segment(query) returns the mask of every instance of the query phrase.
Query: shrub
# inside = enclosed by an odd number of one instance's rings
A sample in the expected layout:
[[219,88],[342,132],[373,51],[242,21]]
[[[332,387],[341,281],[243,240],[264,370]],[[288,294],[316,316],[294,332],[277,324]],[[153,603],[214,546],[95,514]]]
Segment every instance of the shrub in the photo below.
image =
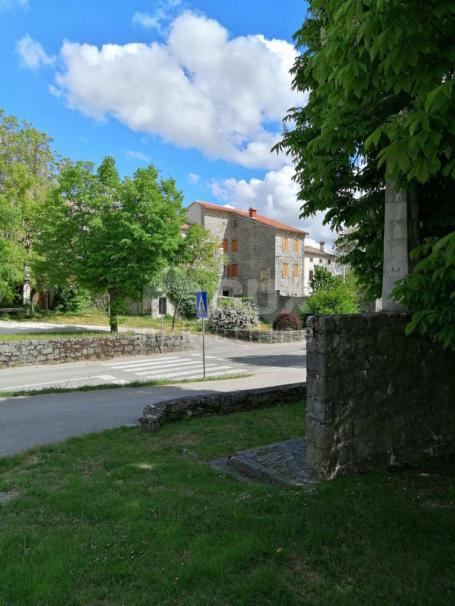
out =
[[56,288],[54,294],[54,302],[53,307],[55,311],[79,313],[85,310],[90,305],[91,299],[89,291],[77,285],[64,285]]
[[309,296],[306,301],[304,309],[302,311],[302,316],[328,314],[341,314],[358,313],[359,307],[357,294],[350,286],[339,281],[336,285],[327,289],[322,289]]
[[293,313],[284,311],[277,315],[273,323],[273,330],[300,330],[302,327],[302,323],[299,317]]
[[238,328],[243,329],[247,329],[256,325],[259,320],[257,311],[251,301],[240,299],[242,298],[223,298],[219,300],[218,308],[211,313],[209,320],[209,328],[214,331],[219,330],[234,329]]

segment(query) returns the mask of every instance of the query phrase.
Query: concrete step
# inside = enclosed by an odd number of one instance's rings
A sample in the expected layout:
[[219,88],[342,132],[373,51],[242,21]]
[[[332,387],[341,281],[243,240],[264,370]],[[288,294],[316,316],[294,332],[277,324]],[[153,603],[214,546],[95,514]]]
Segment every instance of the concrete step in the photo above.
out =
[[312,477],[306,465],[306,445],[305,438],[300,437],[239,452],[229,457],[218,459],[212,463],[217,469],[233,475],[242,481],[259,482],[287,486],[312,487],[316,481]]

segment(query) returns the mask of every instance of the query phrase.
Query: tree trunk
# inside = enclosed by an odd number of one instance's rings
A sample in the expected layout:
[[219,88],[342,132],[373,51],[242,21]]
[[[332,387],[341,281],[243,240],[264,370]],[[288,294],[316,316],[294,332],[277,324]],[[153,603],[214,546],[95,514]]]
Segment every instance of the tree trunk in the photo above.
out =
[[117,289],[113,288],[108,291],[110,299],[109,308],[109,315],[110,333],[118,333],[118,307],[117,305],[118,293]]
[[407,191],[397,191],[393,183],[386,179],[385,200],[383,277],[382,300],[382,307],[384,311],[404,311],[403,307],[392,299],[392,292],[396,283],[407,275],[409,267],[408,262],[409,257],[408,248],[408,196]]
[[184,279],[182,289],[179,298],[175,307],[174,310],[172,322],[171,332],[175,331],[174,330],[175,325],[176,317],[177,314],[184,296],[189,278],[190,277],[190,273],[193,267],[193,263],[191,263],[189,268],[186,274]]

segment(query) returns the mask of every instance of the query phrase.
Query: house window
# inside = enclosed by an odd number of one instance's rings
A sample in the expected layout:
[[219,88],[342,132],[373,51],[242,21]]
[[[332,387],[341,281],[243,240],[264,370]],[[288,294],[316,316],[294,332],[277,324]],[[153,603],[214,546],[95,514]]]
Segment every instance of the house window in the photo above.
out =
[[232,264],[231,267],[231,277],[234,278],[238,277],[239,273],[238,268],[238,264]]
[[228,245],[228,239],[223,239],[222,244],[223,251],[226,253],[226,251],[227,253],[229,248]]
[[327,261],[328,265],[331,265],[331,260],[329,260]]
[[323,261],[320,257],[319,262],[321,265],[323,262]]
[[282,267],[282,278],[288,278],[289,271],[289,267],[287,263],[284,263]]
[[288,252],[289,250],[289,240],[287,237],[283,237],[282,240],[282,248],[283,252]]
[[298,239],[294,239],[294,253],[299,253],[299,241]]
[[232,252],[238,252],[238,241],[239,240],[235,239],[233,240],[232,241],[231,248]]
[[313,262],[314,259],[312,258],[310,258],[310,262]]
[[298,278],[300,274],[300,265],[296,264],[294,264],[293,267],[293,276],[294,278]]
[[311,281],[313,280],[314,274],[313,270],[310,270],[309,273],[309,280]]

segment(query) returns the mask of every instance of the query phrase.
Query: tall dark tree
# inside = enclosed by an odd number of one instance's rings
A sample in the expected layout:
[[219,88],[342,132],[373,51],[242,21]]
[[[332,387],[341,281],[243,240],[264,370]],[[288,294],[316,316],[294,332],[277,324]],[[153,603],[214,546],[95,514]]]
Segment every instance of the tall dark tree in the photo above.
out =
[[[409,278],[396,290],[396,296],[415,313],[412,327],[431,333],[448,345],[455,346],[455,284],[453,251],[455,235],[455,106],[453,93],[455,58],[455,4],[446,0],[433,0],[423,3],[412,0],[310,0],[309,16],[295,37],[297,45],[302,51],[294,67],[294,87],[308,93],[308,105],[292,109],[287,116],[289,127],[278,147],[291,155],[295,163],[304,218],[318,211],[325,212],[326,222],[341,235],[339,241],[343,254],[342,261],[354,268],[361,284],[371,297],[381,295],[383,247],[384,195],[386,177],[397,190],[405,190],[414,207],[408,231],[410,245],[415,251],[411,258]],[[432,294],[424,298],[416,292],[425,283]],[[431,287],[442,274],[445,282],[437,290]],[[431,262],[421,263],[430,256]]]

